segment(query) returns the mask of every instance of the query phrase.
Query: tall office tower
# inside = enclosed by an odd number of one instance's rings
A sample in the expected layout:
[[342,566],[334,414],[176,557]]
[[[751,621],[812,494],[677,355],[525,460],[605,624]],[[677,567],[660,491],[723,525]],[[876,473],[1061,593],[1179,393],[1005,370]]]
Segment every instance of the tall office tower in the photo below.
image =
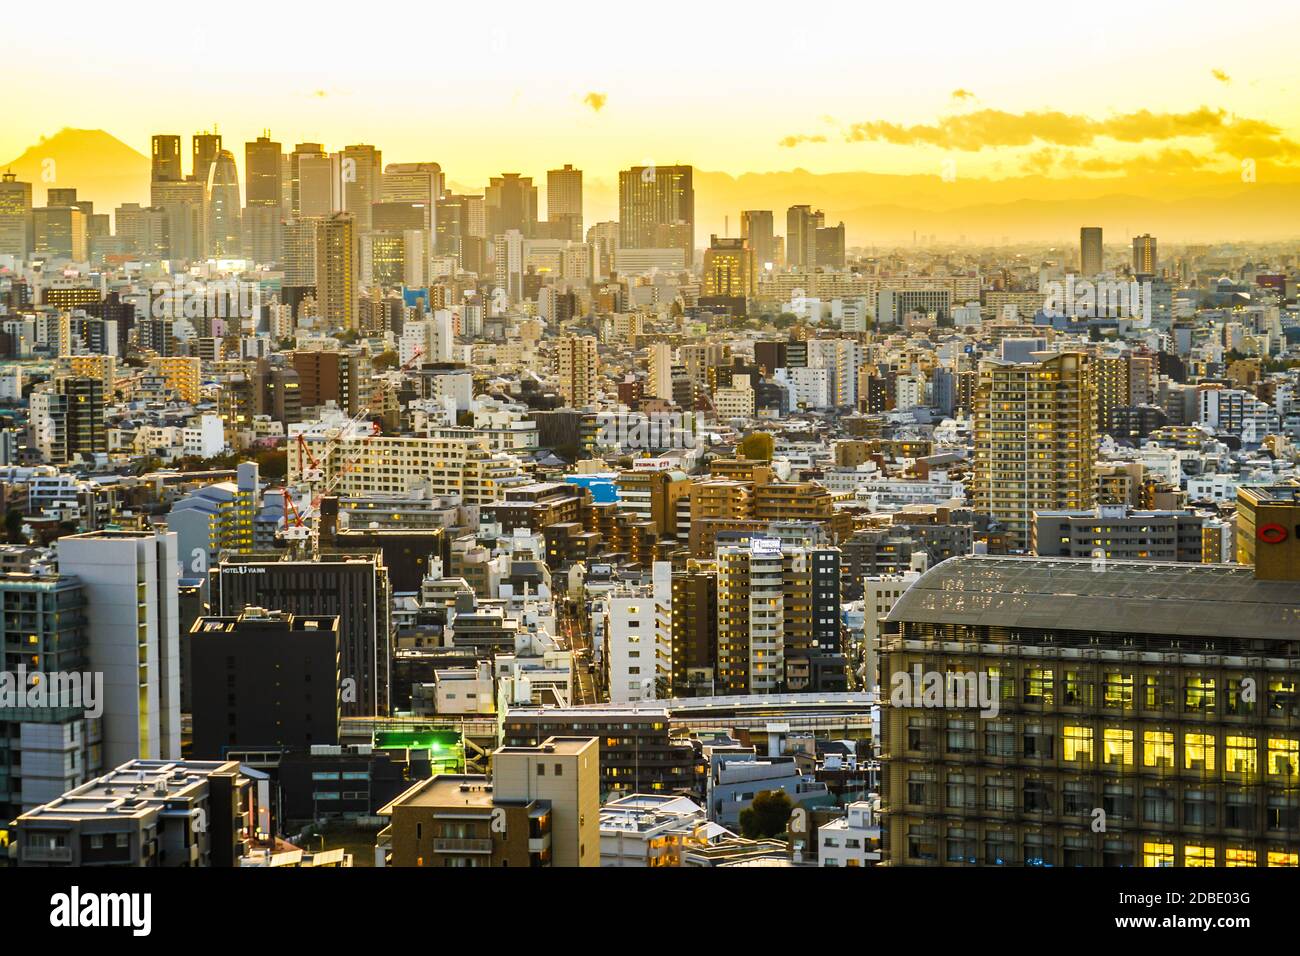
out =
[[[39,708],[14,707],[0,710],[0,819],[11,820],[20,813],[54,799],[102,772],[100,717],[86,717],[87,708],[74,705],[79,702],[70,700]],[[23,667],[29,674],[89,675],[87,640],[87,609],[81,583],[71,576],[26,573],[0,575],[0,671],[16,676]]]
[[713,234],[709,248],[705,251],[703,265],[703,297],[746,299],[755,295],[757,290],[757,273],[754,253],[745,240],[736,238],[722,238]]
[[592,278],[596,281],[603,281],[609,277],[615,266],[616,256],[620,246],[620,222],[598,222],[588,229],[586,239],[591,252],[592,264]]
[[561,169],[549,170],[547,174],[547,221],[552,224],[551,238],[563,238],[580,243],[583,237],[583,175],[581,170],[576,169],[569,163]]
[[211,167],[222,150],[222,138],[219,134],[205,132],[192,135],[192,167],[191,178],[204,183],[208,182]]
[[245,144],[245,168],[244,255],[257,263],[279,262],[282,255],[281,213],[282,209],[282,145],[265,135]]
[[1081,227],[1080,234],[1080,274],[1086,278],[1091,278],[1101,273],[1104,267],[1103,246],[1103,231],[1101,227]]
[[137,203],[128,203],[118,207],[115,211],[116,235],[122,239],[124,251],[147,258],[167,258],[169,251],[166,211],[156,207],[143,208]]
[[813,269],[817,264],[817,231],[824,227],[824,215],[820,210],[814,211],[809,205],[798,205],[787,208],[787,229],[785,247],[787,265],[793,269]]
[[53,206],[34,209],[32,214],[33,228],[33,250],[35,254],[46,257],[69,259],[76,262],[86,261],[88,254],[87,218],[78,206]]
[[655,342],[649,348],[648,363],[648,374],[645,390],[647,396],[672,401],[673,395],[672,383],[673,349],[668,342]]
[[582,408],[595,402],[598,394],[598,374],[599,368],[596,337],[565,335],[557,341],[557,371],[560,394],[569,408]]
[[[301,206],[301,164],[304,157],[319,159],[327,155],[321,144],[313,143],[298,143],[289,157],[290,217],[296,219],[308,214],[303,214]],[[317,214],[325,214],[335,210],[331,209],[324,213]]]
[[509,304],[517,303],[523,299],[524,247],[524,238],[521,232],[515,228],[493,237],[494,254],[493,258],[495,286],[506,293]]
[[[236,616],[249,607],[279,610],[287,614],[315,617],[327,615],[338,617],[341,714],[345,716],[389,716],[390,665],[392,652],[391,589],[382,551],[377,549],[323,554],[317,559],[286,560],[279,554],[225,555],[214,572],[214,606],[219,616]],[[334,688],[321,688],[321,692],[333,694]]]
[[88,211],[78,201],[76,187],[66,187],[56,188],[52,187],[47,190],[47,206],[75,206],[82,209],[83,214],[89,215]]
[[619,246],[623,249],[655,248],[665,231],[675,227],[676,247],[683,250],[686,267],[691,268],[694,262],[695,198],[693,184],[693,166],[635,167],[619,172]]
[[518,230],[525,239],[534,237],[536,230],[538,203],[537,189],[530,177],[524,177],[517,173],[504,173],[500,176],[491,178],[484,197],[487,237],[494,237],[510,230]]
[[[1300,618],[1300,585],[1257,579],[1251,569],[1215,564],[1108,561],[1100,574],[1089,560],[962,555],[937,564],[906,590],[885,618],[881,667],[881,772],[889,865],[1289,867],[1300,865],[1296,789],[1300,782],[1300,716],[1294,663],[1300,653],[1300,631],[1278,624]],[[934,695],[929,675],[948,675]]]
[[552,809],[551,838],[551,865],[558,867],[595,867],[600,865],[600,742],[595,736],[566,737],[554,736],[535,746],[506,746],[495,751],[492,758],[494,800],[513,802],[547,800]]
[[774,219],[772,210],[746,210],[741,212],[741,238],[746,240],[753,253],[758,271],[763,269],[770,263],[775,265],[777,261],[774,237]]
[[437,230],[437,208],[444,191],[444,178],[439,164],[432,162],[391,163],[386,166],[382,175],[380,199],[383,203],[407,203],[419,205],[423,214],[422,228],[430,233],[430,238]]
[[845,251],[845,228],[842,222],[835,226],[821,226],[816,229],[814,237],[815,265],[823,268],[844,269],[846,260]]
[[671,590],[671,697],[712,696],[715,687],[718,647],[718,574],[714,563],[688,559],[685,569],[672,573]]
[[210,163],[207,187],[209,201],[208,212],[208,254],[218,258],[236,258],[242,254],[242,223],[239,179],[235,158],[229,150],[220,150]]
[[353,328],[356,320],[356,245],[354,220],[348,213],[338,213],[316,222],[316,258],[315,283],[318,314],[328,328]]
[[180,181],[158,180],[151,183],[151,207],[163,210],[167,229],[167,255],[169,259],[190,260],[205,258],[207,242],[206,211],[206,180],[190,179]]
[[13,255],[25,259],[33,250],[33,227],[32,184],[18,181],[15,173],[7,172],[0,179],[0,254]]
[[1156,274],[1158,262],[1157,253],[1157,238],[1147,234],[1133,238],[1133,270],[1136,275],[1151,277]]
[[359,144],[345,147],[339,155],[339,169],[341,185],[342,209],[353,216],[356,234],[368,233],[372,227],[371,204],[380,200],[383,170],[382,163],[382,152],[371,145]]
[[301,288],[314,287],[316,280],[316,234],[317,218],[287,220],[283,226],[283,266],[284,274],[283,285],[287,288]]
[[104,699],[102,722],[104,765],[112,767],[137,758],[175,760],[181,757],[178,555],[176,534],[134,531],[99,531],[61,537],[57,544],[59,572],[80,579],[86,602],[86,634],[90,670],[103,673]]
[[172,134],[158,134],[151,137],[151,181],[179,181],[184,178],[182,168],[181,136]]
[[775,539],[753,539],[747,546],[717,548],[718,636],[716,691],[719,695],[773,693],[781,688],[785,679],[785,620],[782,548]]
[[1053,354],[1033,353],[1029,361],[989,360],[982,365],[976,394],[974,502],[977,510],[997,521],[1006,531],[1012,547],[1024,551],[1030,547],[1034,511],[1086,510],[1096,505],[1096,389],[1090,358],[1081,352]]
[[339,154],[325,155],[305,155],[300,157],[298,166],[299,196],[299,218],[323,218],[342,211],[343,203],[340,158]]
[[464,241],[470,236],[469,227],[470,216],[468,206],[469,197],[455,194],[447,194],[438,201],[435,216],[435,227],[433,235],[433,246],[435,254],[441,256],[454,256],[460,261]]

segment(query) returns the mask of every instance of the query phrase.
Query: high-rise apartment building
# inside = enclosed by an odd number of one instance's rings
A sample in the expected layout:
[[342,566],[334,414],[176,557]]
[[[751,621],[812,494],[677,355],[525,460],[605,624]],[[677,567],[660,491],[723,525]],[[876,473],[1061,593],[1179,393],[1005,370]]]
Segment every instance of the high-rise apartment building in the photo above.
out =
[[[101,716],[89,716],[71,695],[53,706],[0,709],[0,818],[9,821],[22,812],[54,799],[102,772]],[[82,684],[93,677],[88,664],[86,599],[80,581],[70,576],[11,572],[0,575],[0,671],[14,676],[24,671],[46,681],[48,687],[74,677]]]
[[1136,275],[1141,276],[1153,277],[1157,271],[1158,262],[1156,238],[1148,234],[1133,238],[1133,270]]
[[715,688],[718,654],[718,573],[714,563],[690,559],[684,570],[673,572],[671,584],[671,668],[670,697],[711,696]]
[[1101,227],[1081,227],[1080,234],[1080,273],[1086,278],[1092,278],[1103,271],[1103,231]]
[[328,328],[354,329],[357,319],[356,296],[357,265],[356,260],[356,223],[349,213],[338,213],[316,222],[315,286],[318,315]]
[[595,402],[598,393],[599,379],[599,366],[596,340],[593,336],[567,335],[558,340],[556,365],[560,394],[569,408],[581,408]]
[[974,501],[977,509],[993,518],[1006,532],[1012,547],[1024,550],[1030,546],[1034,511],[1068,511],[1092,508],[1096,502],[1096,391],[1089,357],[1081,352],[1054,354],[1034,353],[1029,361],[988,360],[983,366],[976,396]]
[[86,644],[89,669],[103,674],[103,764],[111,767],[133,759],[180,759],[179,602],[177,536],[169,532],[105,530],[66,536],[57,541],[59,573],[74,576],[81,582],[86,603]]
[[354,415],[359,411],[359,396],[362,361],[359,355],[350,351],[326,350],[296,350],[290,354],[292,366],[297,373],[300,409],[318,409],[331,402],[349,416]]

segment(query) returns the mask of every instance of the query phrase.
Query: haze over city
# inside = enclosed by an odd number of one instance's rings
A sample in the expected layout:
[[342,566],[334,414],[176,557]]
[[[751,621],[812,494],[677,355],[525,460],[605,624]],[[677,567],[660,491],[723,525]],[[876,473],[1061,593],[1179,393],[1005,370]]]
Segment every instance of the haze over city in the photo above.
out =
[[[930,929],[944,946],[987,946],[995,925],[1032,940],[1192,928],[1216,946],[1262,926],[1294,938],[1291,870],[1300,869],[1300,130],[1299,5],[1271,2],[697,3],[98,3],[5,11],[0,136],[0,870],[10,870],[5,927],[177,941],[233,925],[238,946],[449,947],[619,943],[745,945],[747,934],[784,953]],[[743,868],[780,907],[727,906]]]

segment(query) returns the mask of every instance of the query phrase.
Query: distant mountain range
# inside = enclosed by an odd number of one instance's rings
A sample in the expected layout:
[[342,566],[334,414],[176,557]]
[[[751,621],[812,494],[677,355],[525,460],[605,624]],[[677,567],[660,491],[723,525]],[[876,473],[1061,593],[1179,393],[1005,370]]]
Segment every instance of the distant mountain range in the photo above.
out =
[[[1166,173],[1138,171],[1107,178],[1076,176],[1064,178],[1035,175],[1000,179],[956,178],[949,183],[936,174],[895,175],[866,172],[821,174],[800,170],[738,175],[696,170],[697,243],[704,245],[711,233],[738,235],[742,209],[772,209],[778,235],[785,232],[785,209],[793,204],[808,204],[825,212],[828,225],[844,221],[849,246],[898,245],[934,235],[942,242],[996,243],[1003,240],[1076,243],[1080,225],[1102,226],[1108,243],[1125,243],[1134,235],[1148,232],[1167,241],[1272,240],[1300,237],[1300,181],[1282,181],[1262,170],[1258,182],[1243,183],[1239,175],[1202,172]],[[43,204],[48,187],[77,187],[79,198],[93,200],[97,212],[110,212],[123,202],[149,202],[149,159],[103,130],[64,129],[0,167],[33,184],[34,202]],[[615,218],[617,199],[613,176],[588,175],[587,211],[600,210],[599,218]],[[474,191],[483,187],[465,184],[457,187]]]

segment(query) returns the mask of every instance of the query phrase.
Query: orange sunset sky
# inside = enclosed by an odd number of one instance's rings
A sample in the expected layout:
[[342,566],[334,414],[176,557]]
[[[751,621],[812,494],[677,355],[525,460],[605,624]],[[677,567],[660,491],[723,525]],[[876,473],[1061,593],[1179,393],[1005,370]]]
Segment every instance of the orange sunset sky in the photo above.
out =
[[[615,217],[615,170],[635,164],[684,162],[707,174],[788,174],[751,178],[700,198],[702,230],[723,231],[730,204],[793,201],[800,188],[848,222],[850,241],[884,238],[882,205],[906,207],[922,230],[981,233],[976,206],[1024,201],[1083,201],[1113,193],[1164,203],[1186,202],[1183,232],[1198,234],[1196,210],[1250,186],[1275,188],[1300,184],[1300,81],[1293,51],[1300,6],[1290,3],[954,3],[707,4],[659,0],[655,3],[315,4],[250,3],[93,5],[76,0],[52,10],[29,4],[6,14],[7,54],[0,160],[20,158],[64,127],[105,130],[143,155],[156,132],[188,134],[216,125],[242,165],[242,144],[267,128],[281,143],[377,144],[388,161],[436,160],[456,187],[478,190],[492,174],[519,170],[544,184],[546,169],[570,162],[587,171],[587,220]],[[1111,229],[1146,230],[1141,203],[1104,214]],[[988,234],[1016,232],[988,209]],[[147,198],[147,181],[137,197],[88,195],[98,203]],[[888,178],[827,178],[842,173],[886,174]],[[806,170],[820,186],[807,187],[793,170]]]

